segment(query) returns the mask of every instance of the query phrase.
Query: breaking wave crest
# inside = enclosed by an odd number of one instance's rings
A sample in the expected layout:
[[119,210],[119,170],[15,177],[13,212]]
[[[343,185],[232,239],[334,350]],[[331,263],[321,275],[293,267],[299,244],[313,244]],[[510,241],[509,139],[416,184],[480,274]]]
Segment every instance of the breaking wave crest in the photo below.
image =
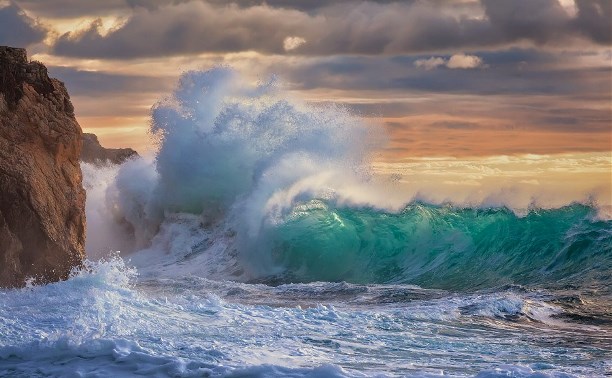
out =
[[272,283],[324,281],[346,281],[356,283],[408,283],[437,288],[472,289],[508,284],[576,283],[583,285],[610,283],[612,232],[611,221],[599,218],[597,205],[577,204],[545,209],[528,202],[521,214],[502,206],[491,209],[483,204],[432,205],[419,202],[389,181],[373,175],[368,162],[386,138],[376,136],[376,128],[341,107],[314,107],[291,98],[275,80],[251,86],[231,69],[221,68],[184,73],[174,94],[153,107],[151,132],[160,141],[155,158],[133,160],[116,169],[98,170],[84,166],[85,176],[89,180],[88,221],[95,226],[88,236],[90,255],[110,250],[141,251],[137,260],[148,261],[157,252],[164,264],[191,259],[184,273],[204,275],[221,272],[231,279]]
[[544,284],[548,283],[582,285],[610,283],[612,267],[612,222],[595,219],[596,209],[583,205],[574,205],[552,210],[534,210],[522,217],[507,209],[464,209],[447,206],[437,206],[415,203],[398,213],[391,213],[365,208],[336,207],[322,201],[313,200],[297,206],[279,223],[265,227],[260,234],[251,253],[252,261],[267,266],[262,271],[270,271],[276,268],[282,281],[345,281],[361,283],[410,283],[428,287],[452,289],[474,289],[509,284]]

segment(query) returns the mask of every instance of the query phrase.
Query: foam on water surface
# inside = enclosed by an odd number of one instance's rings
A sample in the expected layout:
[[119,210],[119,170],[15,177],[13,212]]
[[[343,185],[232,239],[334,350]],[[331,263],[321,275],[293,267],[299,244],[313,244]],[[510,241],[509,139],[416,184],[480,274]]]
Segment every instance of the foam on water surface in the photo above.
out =
[[[156,156],[132,160],[120,166],[96,167],[84,163],[88,226],[87,249],[90,260],[67,281],[0,292],[0,376],[309,377],[601,377],[612,372],[612,326],[611,309],[612,225],[604,211],[607,188],[580,187],[580,194],[567,192],[555,199],[526,179],[533,192],[511,188],[484,189],[474,194],[445,192],[446,187],[412,187],[408,176],[397,177],[369,161],[385,140],[372,126],[339,106],[314,107],[291,97],[275,80],[250,86],[234,70],[222,68],[185,73],[173,94],[157,104],[152,111],[152,133],[160,140]],[[437,162],[421,162],[430,173],[441,167]],[[600,171],[609,160],[591,159]],[[496,170],[475,166],[468,168],[489,174]],[[494,164],[519,164],[508,158]],[[576,167],[574,160],[565,159],[563,165]]]
[[0,292],[0,373],[5,376],[123,376],[140,375],[163,376],[377,376],[500,376],[511,373],[520,377],[597,376],[605,371],[610,338],[608,326],[571,324],[554,317],[565,310],[553,301],[554,294],[511,289],[487,294],[460,295],[410,286],[357,285],[324,283],[283,285],[276,287],[192,278],[152,280],[140,278],[117,257],[109,261],[92,263],[65,282]]

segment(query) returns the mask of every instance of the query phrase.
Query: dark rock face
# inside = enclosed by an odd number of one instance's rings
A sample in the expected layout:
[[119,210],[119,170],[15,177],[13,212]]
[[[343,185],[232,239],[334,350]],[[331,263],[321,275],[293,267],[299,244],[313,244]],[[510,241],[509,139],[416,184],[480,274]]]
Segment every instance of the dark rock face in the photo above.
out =
[[82,145],[82,131],[74,116],[74,109],[63,83],[48,76],[46,67],[39,62],[28,62],[25,50],[0,46],[0,287],[22,286],[27,278],[31,277],[40,282],[50,282],[67,278],[71,269],[81,263],[84,257],[85,233],[85,195],[79,161]]
[[83,133],[83,148],[81,154],[81,160],[84,162],[96,164],[103,164],[107,163],[120,164],[130,158],[139,156],[137,152],[130,148],[116,149],[105,148],[101,146],[96,135],[88,133]]
[[6,102],[10,109],[14,110],[17,104],[24,94],[24,89],[21,83],[25,82],[34,88],[37,93],[44,95],[48,95],[55,90],[52,80],[48,76],[46,67],[41,62],[32,62],[28,63],[27,58],[26,49],[6,47],[0,46],[0,90],[3,95]]

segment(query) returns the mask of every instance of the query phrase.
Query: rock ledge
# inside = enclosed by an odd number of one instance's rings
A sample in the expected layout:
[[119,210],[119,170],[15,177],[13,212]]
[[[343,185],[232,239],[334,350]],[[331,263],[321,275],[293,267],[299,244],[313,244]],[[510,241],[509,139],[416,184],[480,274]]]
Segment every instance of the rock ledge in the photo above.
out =
[[95,134],[87,133],[83,133],[83,147],[81,155],[81,159],[83,162],[95,164],[97,165],[110,163],[115,164],[120,164],[133,157],[139,156],[137,152],[130,148],[123,148],[119,149],[105,148],[99,143],[98,138]]

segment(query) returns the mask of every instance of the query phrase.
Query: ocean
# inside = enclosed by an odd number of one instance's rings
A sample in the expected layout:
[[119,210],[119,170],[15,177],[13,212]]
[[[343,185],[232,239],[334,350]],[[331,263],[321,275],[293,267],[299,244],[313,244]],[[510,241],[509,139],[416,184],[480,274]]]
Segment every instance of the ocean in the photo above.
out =
[[[579,160],[537,157],[508,158],[475,166],[451,158],[451,164],[419,159],[419,174],[400,165],[371,163],[388,136],[342,106],[312,106],[292,98],[280,83],[273,80],[252,85],[230,68],[185,72],[173,94],[152,107],[151,135],[157,142],[156,154],[115,166],[82,165],[87,193],[87,260],[67,281],[0,291],[0,377],[498,377],[603,377],[612,375],[612,226],[608,185],[572,191],[555,181],[545,189],[546,175],[569,167],[580,176]],[[610,158],[589,158],[587,167],[609,172]],[[510,184],[492,180],[509,174],[497,165],[514,166]],[[418,187],[424,173],[441,181]],[[535,177],[517,179],[517,165]],[[470,170],[453,177],[450,165]],[[487,179],[486,188],[472,182]]]

